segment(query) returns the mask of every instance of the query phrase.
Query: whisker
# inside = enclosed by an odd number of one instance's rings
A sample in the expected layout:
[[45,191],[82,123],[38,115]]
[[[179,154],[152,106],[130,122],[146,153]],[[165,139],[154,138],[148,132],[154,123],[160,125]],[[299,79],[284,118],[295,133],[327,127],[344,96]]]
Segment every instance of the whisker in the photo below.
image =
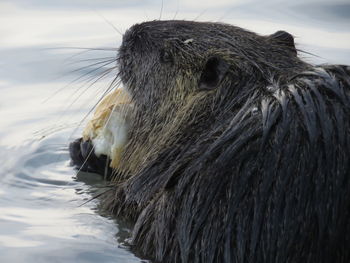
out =
[[[114,62],[115,61],[109,61],[111,62],[106,63],[99,67],[89,71],[76,78],[72,80],[67,84],[63,87],[57,90],[53,95],[57,95],[60,92],[67,88],[67,87],[80,80],[89,82],[95,78],[95,76],[90,76],[91,74],[97,71]],[[73,96],[79,91],[81,87],[77,89],[69,96]],[[43,102],[43,103],[48,101],[50,98],[50,97]],[[78,70],[75,70],[70,73],[75,72]],[[83,86],[87,83],[85,83],[81,85]],[[87,76],[89,76],[85,79],[83,79]],[[115,67],[112,68],[115,69]],[[81,70],[80,68],[79,70]]]
[[198,13],[200,14],[196,16],[193,20],[193,21],[197,21],[204,13],[208,11],[208,9],[204,9],[201,13]]
[[[86,87],[72,102],[72,103],[69,104],[68,108],[70,108],[81,96],[82,95],[92,86],[96,83],[101,80],[112,71],[116,68],[111,68],[106,70],[102,73],[102,74]],[[78,89],[78,90],[73,93],[74,96],[81,88]]]
[[[95,75],[87,76],[82,81],[84,82],[79,86],[78,91],[80,90],[80,89],[88,84],[90,85],[90,86],[96,83],[96,81],[103,79],[106,75],[107,77],[108,73],[110,73],[118,67],[116,66],[109,68],[102,71]],[[76,94],[77,91],[75,91],[72,95]],[[89,83],[93,82],[91,83],[93,84],[89,84]]]
[[158,20],[161,20],[163,11],[164,1],[165,0],[162,0],[161,3],[160,15]]
[[306,54],[314,57],[321,58],[323,59],[324,58],[320,56],[312,53],[310,52],[305,51],[300,49],[296,49],[297,51],[298,52]]
[[175,14],[173,18],[172,19],[172,20],[176,20],[175,19],[178,13],[179,9],[179,1],[181,0],[177,0],[177,6]]
[[90,157],[94,151],[95,146],[93,145],[87,156],[79,169],[78,168],[77,174],[81,172],[83,167],[84,167]]
[[[77,53],[70,56],[63,61],[64,62],[70,61],[72,59],[79,56],[92,51],[107,51],[104,49],[99,49],[83,48],[77,48],[79,49],[83,49],[83,51],[79,52],[77,52]],[[62,47],[60,48],[52,48],[55,49],[71,49],[68,47]],[[118,52],[118,49],[114,50],[107,50],[109,51]],[[71,48],[74,49],[78,49],[76,48]]]
[[[91,67],[103,64],[102,67],[103,67],[112,63],[113,62],[117,61],[115,60],[117,59],[113,58],[111,59],[110,59],[98,62],[93,63],[83,67],[81,67],[75,70],[70,71],[70,73],[75,73]],[[91,71],[89,74],[93,72],[95,71]],[[95,68],[97,69],[101,68],[99,67],[100,68]]]
[[104,172],[104,180],[106,181],[107,180],[108,172],[109,160],[107,157],[106,160]]
[[74,123],[69,123],[57,124],[44,128],[35,131],[34,130],[33,135],[39,138],[36,139],[39,141],[49,135],[59,131],[64,130],[71,127],[75,127],[78,123],[79,122],[72,122]]
[[111,56],[107,57],[95,58],[86,59],[82,59],[70,62],[68,63],[70,64],[74,64],[72,65],[84,62],[86,62],[99,60],[103,61],[101,60],[105,60],[105,61],[109,59],[116,59],[116,56]]
[[146,21],[149,21],[150,20],[148,14],[145,9],[143,10],[145,17],[146,15]]
[[[99,100],[95,105],[94,108],[97,106],[107,93],[114,89],[115,88],[120,84],[119,74],[117,74],[113,79],[109,85],[108,86],[104,93],[103,93],[101,98]],[[91,109],[90,112],[92,111]]]
[[[89,85],[79,93],[79,95],[66,107],[62,113],[60,118],[62,118],[62,116],[66,115],[69,109],[84,93],[92,86],[98,81],[106,77],[113,69],[109,69],[111,70],[107,71],[101,76],[92,83]],[[76,126],[76,127],[73,131],[69,137],[69,140],[71,140],[74,134],[75,134],[77,130],[85,120],[87,117],[96,106],[98,103],[95,104],[95,105],[86,115]],[[104,93],[100,99],[99,101],[102,99],[106,92],[104,92]],[[83,86],[78,89],[81,90]],[[94,99],[96,96],[97,95],[94,95]],[[77,93],[76,91],[75,93]]]
[[228,10],[224,12],[222,16],[220,17],[219,18],[216,22],[220,22],[228,15],[232,12],[233,8],[229,8]]
[[116,28],[114,24],[113,24],[108,20],[101,14],[95,10],[94,10],[97,15],[99,15],[103,20],[104,18],[104,21],[110,25],[114,30],[122,36],[123,36],[123,34],[120,30]]
[[94,196],[85,202],[79,205],[78,207],[81,207],[90,202],[107,193],[113,190],[114,190],[114,188],[110,188],[103,192]]
[[101,47],[96,48],[84,47],[64,46],[66,47],[54,47],[42,48],[42,50],[76,50],[96,51],[102,51],[115,52],[119,50],[119,48]]
[[[115,78],[113,80],[108,86],[107,88],[103,93],[95,104],[89,111],[82,119],[77,126],[76,129],[74,129],[69,138],[70,141],[77,130],[86,119],[94,110],[96,107],[102,100],[108,92],[110,92],[111,88],[112,90],[119,77],[118,74],[117,74]],[[94,83],[90,85],[90,86],[94,84]],[[98,81],[97,79],[96,81]]]
[[[90,78],[91,80],[91,74],[94,73],[99,72],[97,71],[103,68],[108,65],[112,64],[115,61],[109,61],[111,62],[106,63],[94,69],[87,72],[76,78],[71,81],[66,86],[70,85],[80,80],[85,81],[89,80]],[[89,77],[87,79],[83,79],[87,76]],[[94,77],[95,76],[92,76],[92,80]],[[113,69],[115,68],[117,67],[113,67]]]
[[[106,63],[100,67],[94,69],[72,80],[67,84],[64,86],[59,88],[40,103],[45,103],[61,92],[69,86],[76,82],[80,80],[85,81],[89,81],[89,78],[85,79],[83,78],[88,75],[112,63],[117,59],[114,58],[112,59],[106,60],[96,63],[91,64],[84,67],[80,68],[79,69],[70,71],[70,73],[74,73],[82,70],[85,69],[95,66],[99,64]],[[75,94],[74,92],[73,95]]]
[[84,50],[79,52],[78,52],[72,55],[65,59],[64,60],[63,62],[69,61],[74,58],[87,53],[91,51],[92,50]]

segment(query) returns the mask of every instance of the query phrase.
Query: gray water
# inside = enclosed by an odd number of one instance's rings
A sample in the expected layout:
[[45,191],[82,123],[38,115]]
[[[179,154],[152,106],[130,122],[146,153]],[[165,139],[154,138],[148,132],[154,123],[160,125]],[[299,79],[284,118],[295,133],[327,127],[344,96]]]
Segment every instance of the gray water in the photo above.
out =
[[[92,65],[96,58],[113,58],[121,39],[121,34],[133,23],[156,19],[186,19],[202,21],[219,21],[234,24],[262,34],[271,34],[278,30],[286,30],[295,36],[297,48],[315,54],[301,53],[302,58],[311,63],[350,64],[350,1],[306,1],[302,0],[286,1],[228,1],[224,0],[208,1],[171,1],[131,0],[127,1],[109,0],[1,0],[0,5],[0,214],[0,262],[142,262],[122,245],[129,232],[128,226],[108,215],[101,215],[97,208],[97,199],[83,204],[103,189],[104,182],[100,177],[92,175],[76,175],[76,171],[69,166],[68,143],[80,134],[88,113],[110,83],[113,73],[93,84],[105,67],[90,73],[100,65]],[[78,48],[103,48],[103,50],[87,50]]]

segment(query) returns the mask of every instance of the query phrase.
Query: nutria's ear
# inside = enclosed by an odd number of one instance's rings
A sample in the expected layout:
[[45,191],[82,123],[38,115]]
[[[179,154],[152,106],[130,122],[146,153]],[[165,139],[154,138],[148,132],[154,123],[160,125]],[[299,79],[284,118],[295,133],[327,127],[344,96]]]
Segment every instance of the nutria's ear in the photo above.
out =
[[296,54],[297,52],[295,47],[294,38],[291,34],[285,31],[278,31],[268,37],[272,39],[272,40],[283,46],[285,46],[287,47]]
[[205,66],[203,70],[199,81],[199,85],[198,85],[200,90],[211,90],[216,88],[220,83],[229,69],[229,64],[221,58],[219,57],[210,57],[207,61]]

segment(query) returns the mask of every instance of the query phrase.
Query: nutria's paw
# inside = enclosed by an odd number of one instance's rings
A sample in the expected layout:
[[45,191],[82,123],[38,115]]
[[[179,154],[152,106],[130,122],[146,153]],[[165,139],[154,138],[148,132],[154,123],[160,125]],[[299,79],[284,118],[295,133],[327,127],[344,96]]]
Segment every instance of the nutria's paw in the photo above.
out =
[[97,173],[102,174],[106,174],[110,175],[112,173],[112,169],[109,166],[110,161],[108,157],[104,155],[97,156],[95,155],[93,146],[90,140],[85,141],[81,138],[80,138],[70,143],[69,148],[70,155],[71,159],[71,165],[77,167],[80,171]]

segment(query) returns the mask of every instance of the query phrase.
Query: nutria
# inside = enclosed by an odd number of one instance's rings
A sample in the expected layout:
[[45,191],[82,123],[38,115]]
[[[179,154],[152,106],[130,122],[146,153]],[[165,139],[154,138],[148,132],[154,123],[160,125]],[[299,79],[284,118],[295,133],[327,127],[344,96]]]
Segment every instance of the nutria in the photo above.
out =
[[[101,203],[116,214],[135,221],[131,242],[135,251],[158,262],[345,262],[350,261],[350,67],[338,65],[314,66],[299,60],[292,35],[282,30],[265,37],[228,24],[184,21],[152,21],[134,25],[124,35],[118,55],[119,76],[134,104],[134,115],[120,163],[114,172],[115,191],[107,194]],[[71,143],[71,155],[77,166],[82,165],[87,147],[81,140]],[[88,164],[99,167],[96,158]]]

